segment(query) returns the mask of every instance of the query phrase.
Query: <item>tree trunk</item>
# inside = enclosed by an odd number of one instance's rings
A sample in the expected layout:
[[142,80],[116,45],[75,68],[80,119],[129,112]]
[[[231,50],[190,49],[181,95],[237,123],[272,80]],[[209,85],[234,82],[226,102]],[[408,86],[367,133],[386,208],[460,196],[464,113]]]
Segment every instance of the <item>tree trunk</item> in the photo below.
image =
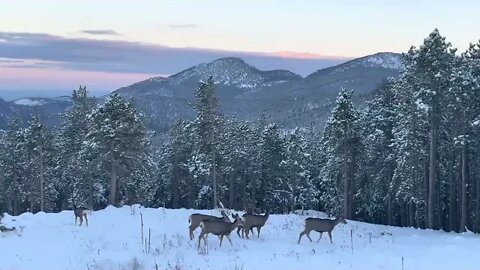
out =
[[214,131],[212,127],[211,136],[211,143],[210,143],[212,154],[212,170],[211,174],[213,179],[213,198],[214,202],[213,205],[215,209],[218,208],[218,202],[217,187],[216,168],[216,153],[214,145],[215,141]]
[[429,183],[428,187],[429,191],[428,195],[428,199],[427,228],[436,228],[435,220],[436,214],[435,212],[437,200],[437,185],[438,187],[437,180],[438,176],[437,169],[437,163],[436,165],[437,159],[437,132],[436,109],[431,113],[433,114],[432,119],[432,126],[430,132],[430,143],[429,166]]
[[44,211],[45,200],[44,191],[44,174],[43,155],[43,149],[40,148],[39,154],[40,176],[39,174],[40,182],[40,211]]
[[[476,180],[476,216],[476,223],[477,231],[475,232],[480,232],[480,178],[478,175],[478,173],[475,174]],[[480,165],[480,162],[477,162],[477,165]],[[478,169],[480,167],[477,167],[477,171]]]
[[387,199],[387,224],[389,225],[393,225],[392,210],[392,199],[390,187],[388,192]]
[[[174,209],[179,207],[179,191],[178,187],[179,183],[178,179],[179,177],[178,168],[178,160],[177,155],[178,154],[174,153],[174,159],[172,177],[172,195],[173,199],[172,204],[172,208],[174,208]],[[173,151],[176,152],[176,150]]]
[[349,201],[349,191],[350,187],[349,168],[348,156],[346,155],[345,154],[344,167],[344,171],[345,169],[344,176],[344,198],[343,213],[343,217],[349,219],[349,206],[350,208]]
[[467,143],[465,140],[462,147],[462,176],[461,197],[461,210],[460,227],[460,231],[463,232],[466,230],[468,213],[467,212],[467,196],[468,174],[468,170],[467,166],[468,160],[468,148]]
[[116,203],[117,197],[116,199],[117,187],[117,174],[115,161],[114,148],[114,143],[113,140],[110,144],[111,160],[111,166],[110,183],[110,187],[108,203],[113,206],[116,206],[117,201]]
[[455,224],[456,216],[456,207],[455,209],[456,203],[456,195],[455,176],[455,172],[454,168],[455,164],[455,152],[451,150],[451,156],[449,170],[450,179],[449,184],[449,221],[448,219],[449,228],[447,228],[451,231],[455,230],[456,226]]
[[88,179],[88,185],[89,191],[88,198],[89,208],[93,210],[94,208],[94,196],[93,191],[94,193],[93,180],[93,176],[92,178],[89,174]]

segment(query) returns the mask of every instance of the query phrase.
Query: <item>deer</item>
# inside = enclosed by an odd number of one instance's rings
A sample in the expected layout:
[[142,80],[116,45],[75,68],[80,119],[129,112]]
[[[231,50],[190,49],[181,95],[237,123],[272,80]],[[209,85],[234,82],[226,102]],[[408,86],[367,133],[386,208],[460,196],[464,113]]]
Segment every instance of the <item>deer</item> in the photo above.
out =
[[88,226],[87,211],[87,209],[80,207],[81,208],[77,208],[74,204],[73,209],[75,217],[75,225],[77,222],[77,217],[80,221],[79,226],[81,226],[83,222],[83,218],[85,218],[86,224],[86,226]]
[[340,223],[344,224],[348,224],[347,223],[344,218],[340,217],[336,217],[338,218],[331,220],[333,219],[312,218],[310,217],[305,219],[305,230],[300,233],[298,243],[299,244],[301,239],[304,234],[306,234],[310,241],[312,242],[312,240],[309,235],[312,230],[320,233],[320,237],[317,241],[318,243],[321,239],[323,234],[323,232],[328,232],[328,233],[331,243],[333,243],[331,234],[336,225],[340,224]]
[[[249,239],[248,235],[251,231],[253,236],[253,228],[257,228],[258,239],[259,238],[261,229],[265,224],[269,217],[269,211],[268,209],[264,215],[249,214],[247,213],[242,216],[243,222],[243,228],[241,228],[237,229],[237,233],[239,237],[243,238],[243,234],[245,234],[246,238]],[[242,230],[242,236],[240,236],[239,231]]]
[[219,236],[220,242],[220,247],[221,247],[224,236],[229,240],[230,244],[233,246],[232,242],[229,236],[234,229],[239,227],[243,225],[243,221],[238,214],[233,214],[234,221],[233,222],[216,219],[204,220],[201,221],[199,226],[200,226],[202,230],[199,236],[198,243],[198,248],[200,248],[201,238],[204,242],[206,246],[207,244],[206,238],[208,234],[213,234]]
[[193,231],[200,226],[201,221],[206,220],[214,220],[221,221],[230,222],[230,220],[227,214],[223,211],[221,211],[221,213],[222,217],[218,217],[210,215],[198,214],[200,213],[195,213],[189,216],[189,224],[190,222],[189,228],[189,232],[190,240],[194,240],[194,236]]

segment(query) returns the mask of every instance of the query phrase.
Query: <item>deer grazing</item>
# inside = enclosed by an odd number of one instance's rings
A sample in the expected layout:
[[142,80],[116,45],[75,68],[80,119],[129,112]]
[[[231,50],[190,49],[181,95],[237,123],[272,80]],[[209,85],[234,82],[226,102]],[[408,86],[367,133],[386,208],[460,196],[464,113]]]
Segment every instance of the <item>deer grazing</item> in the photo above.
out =
[[190,222],[189,228],[189,232],[190,240],[193,240],[194,236],[193,231],[200,226],[201,221],[206,220],[214,220],[219,221],[230,222],[230,220],[226,213],[222,210],[221,213],[222,217],[218,217],[209,215],[200,214],[196,213],[189,216],[189,224]]
[[320,233],[320,237],[317,241],[318,243],[322,237],[323,232],[328,232],[328,233],[331,243],[333,243],[332,238],[331,232],[335,227],[337,225],[340,223],[344,224],[348,223],[341,217],[337,217],[335,220],[330,219],[314,218],[310,218],[310,217],[305,219],[305,230],[300,233],[298,243],[300,243],[300,241],[303,235],[306,234],[310,241],[312,242],[312,240],[309,235],[312,230]]
[[202,238],[206,245],[207,243],[206,238],[208,234],[213,234],[219,236],[220,242],[220,248],[224,237],[226,237],[229,241],[232,246],[233,246],[232,242],[229,236],[234,229],[239,227],[243,225],[243,221],[237,214],[233,214],[234,222],[229,222],[222,220],[217,219],[203,220],[199,223],[202,230],[199,236],[198,244],[198,248],[200,248],[200,243]]
[[[267,210],[267,211],[264,215],[248,214],[248,213],[243,215],[242,217],[243,221],[243,227],[239,227],[237,230],[237,233],[239,237],[243,238],[244,234],[248,240],[249,239],[248,235],[251,231],[253,236],[253,228],[257,227],[258,239],[259,237],[261,228],[264,226],[269,217],[269,210]],[[239,231],[241,230],[242,231],[242,235],[241,237]]]
[[80,207],[81,208],[77,208],[74,204],[73,209],[75,217],[75,225],[77,222],[77,217],[80,221],[79,226],[81,226],[83,222],[83,218],[85,218],[86,224],[86,226],[88,226],[87,211],[87,209]]

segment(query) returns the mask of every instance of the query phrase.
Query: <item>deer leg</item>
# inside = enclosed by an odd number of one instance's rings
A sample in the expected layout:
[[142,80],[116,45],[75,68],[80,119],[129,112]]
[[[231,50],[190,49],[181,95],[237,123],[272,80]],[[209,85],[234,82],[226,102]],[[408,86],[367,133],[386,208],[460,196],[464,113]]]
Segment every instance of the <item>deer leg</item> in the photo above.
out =
[[248,235],[250,230],[253,228],[244,228],[244,230],[243,230],[245,234],[245,237],[248,239],[250,239]]
[[320,234],[320,236],[318,240],[317,241],[318,243],[321,239],[323,234],[323,232],[319,232]]
[[79,226],[81,226],[83,222],[83,217],[81,216],[79,216],[80,222]]
[[[199,235],[198,244],[197,248],[200,248],[200,244],[201,240],[203,237],[202,233]],[[205,242],[205,239],[204,240]]]
[[84,215],[86,223],[87,228],[88,226],[88,220],[86,212]]
[[311,231],[308,231],[306,234],[310,241],[311,242],[313,242],[309,234],[310,234]]
[[331,232],[330,230],[328,233],[331,243],[333,244]]
[[221,235],[219,236],[220,240],[220,247],[221,247],[224,235]]
[[302,231],[299,236],[298,243],[299,245],[300,243],[300,241],[302,237],[305,233],[305,231]]
[[231,245],[232,246],[233,246],[232,242],[229,236],[230,235],[226,235],[226,236],[229,241]]
[[194,239],[194,235],[193,232],[195,229],[193,225],[190,225],[189,228],[189,232],[190,240],[193,240]]
[[[242,238],[244,237],[240,235],[240,231],[243,229],[240,227],[238,227],[237,230],[237,235],[241,238]],[[242,233],[243,235],[243,230]]]
[[[257,227],[258,238],[259,238],[261,227]],[[253,236],[253,231],[252,234]]]

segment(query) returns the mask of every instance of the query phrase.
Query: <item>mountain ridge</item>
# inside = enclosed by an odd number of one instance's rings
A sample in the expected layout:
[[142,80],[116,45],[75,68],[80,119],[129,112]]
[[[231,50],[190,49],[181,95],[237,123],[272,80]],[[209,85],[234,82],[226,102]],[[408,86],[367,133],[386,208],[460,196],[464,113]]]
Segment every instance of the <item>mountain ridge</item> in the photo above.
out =
[[[227,57],[194,66],[167,77],[159,76],[150,78],[118,89],[112,92],[132,99],[138,108],[146,117],[150,128],[162,132],[167,132],[177,118],[191,119],[195,114],[189,104],[194,98],[194,94],[200,81],[212,75],[217,87],[217,95],[220,101],[220,111],[226,115],[233,115],[242,120],[252,121],[264,112],[271,116],[271,120],[287,128],[310,126],[322,127],[328,116],[331,103],[340,88],[354,89],[358,96],[370,93],[387,78],[398,76],[402,68],[400,54],[383,52],[354,59],[338,65],[318,70],[304,77],[285,69],[261,70],[236,57]],[[71,105],[67,98],[22,98],[0,104],[0,112],[4,112],[0,117],[0,124],[4,127],[7,120],[16,114],[25,119],[34,109],[42,115],[43,119],[48,119],[48,124],[54,125],[59,123],[58,114]],[[101,102],[105,96],[96,99]]]

